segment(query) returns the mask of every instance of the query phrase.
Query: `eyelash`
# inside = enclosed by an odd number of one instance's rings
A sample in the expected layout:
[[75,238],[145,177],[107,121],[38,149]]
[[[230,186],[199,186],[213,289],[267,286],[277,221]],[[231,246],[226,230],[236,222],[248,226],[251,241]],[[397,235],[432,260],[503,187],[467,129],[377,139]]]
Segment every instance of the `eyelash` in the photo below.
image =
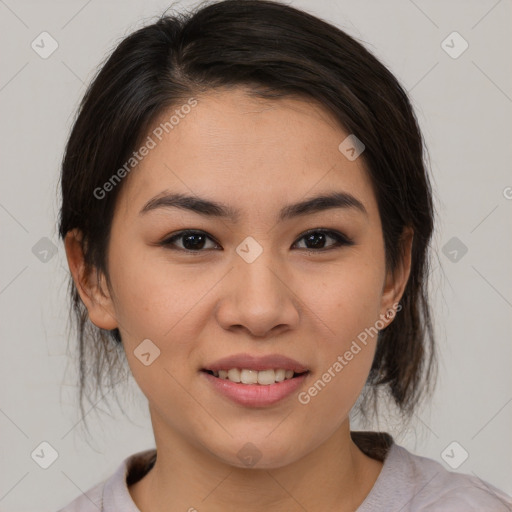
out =
[[[343,246],[351,246],[355,244],[351,239],[339,232],[321,228],[316,228],[301,234],[297,241],[301,240],[309,235],[316,233],[321,233],[327,235],[335,240],[337,242],[330,247],[319,249],[310,249],[306,248],[302,249],[308,254],[315,253],[321,253],[340,248]],[[191,250],[177,247],[173,245],[175,241],[188,235],[204,235],[211,240],[217,243],[215,240],[204,232],[199,230],[183,230],[160,242],[159,245],[171,250],[175,250],[191,254],[198,254],[209,249]]]

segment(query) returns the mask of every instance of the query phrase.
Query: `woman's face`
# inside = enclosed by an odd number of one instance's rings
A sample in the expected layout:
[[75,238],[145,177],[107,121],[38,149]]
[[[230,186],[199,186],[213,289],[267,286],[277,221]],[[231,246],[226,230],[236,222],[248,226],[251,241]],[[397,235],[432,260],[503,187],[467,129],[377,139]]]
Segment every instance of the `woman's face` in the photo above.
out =
[[[282,467],[310,453],[348,422],[349,412],[365,384],[375,351],[375,330],[391,322],[382,317],[400,298],[409,270],[393,281],[386,272],[382,228],[374,195],[361,158],[349,159],[338,148],[347,136],[324,109],[312,102],[289,99],[267,101],[252,99],[242,89],[218,90],[197,98],[197,106],[167,112],[155,124],[165,123],[178,110],[182,113],[172,129],[148,133],[156,144],[126,178],[116,206],[109,245],[108,264],[113,293],[111,300],[96,306],[88,303],[91,320],[102,328],[119,327],[130,367],[135,379],[148,400],[157,444],[170,436],[230,465],[244,467],[251,456],[256,468]],[[240,375],[231,369],[231,378],[279,380],[294,363],[277,359],[280,355],[289,358],[308,371],[305,375],[269,385],[236,383],[208,374],[206,370],[246,368]],[[321,202],[298,208],[290,206],[335,193],[352,195],[362,207]],[[179,207],[154,202],[169,193],[191,197]],[[166,246],[164,242],[185,229],[200,233],[178,236]],[[231,356],[240,356],[243,361],[217,362]],[[217,203],[224,210],[206,205],[198,201]],[[337,242],[337,235],[352,243]]]

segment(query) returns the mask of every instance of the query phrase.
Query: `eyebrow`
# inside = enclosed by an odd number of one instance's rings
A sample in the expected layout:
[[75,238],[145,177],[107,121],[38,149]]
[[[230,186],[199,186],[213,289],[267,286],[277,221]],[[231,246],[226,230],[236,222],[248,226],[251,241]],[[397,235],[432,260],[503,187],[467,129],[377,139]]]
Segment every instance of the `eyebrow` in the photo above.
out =
[[[236,223],[240,217],[239,211],[227,205],[208,199],[177,193],[165,193],[165,195],[159,194],[148,201],[140,211],[139,215],[162,208],[177,208],[194,212],[201,215],[226,219]],[[347,192],[335,191],[306,199],[302,201],[284,206],[278,214],[278,221],[283,221],[296,217],[336,208],[350,209],[368,215],[367,211],[361,201]]]

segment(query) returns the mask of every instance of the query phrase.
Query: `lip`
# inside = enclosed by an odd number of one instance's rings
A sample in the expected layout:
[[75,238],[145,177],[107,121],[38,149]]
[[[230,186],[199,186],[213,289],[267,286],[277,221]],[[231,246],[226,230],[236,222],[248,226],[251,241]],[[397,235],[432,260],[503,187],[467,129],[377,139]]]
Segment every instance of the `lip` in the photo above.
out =
[[254,356],[244,353],[230,356],[220,359],[210,364],[205,365],[204,370],[218,371],[221,370],[228,370],[234,368],[261,371],[269,369],[279,369],[292,370],[296,373],[302,373],[309,370],[307,366],[295,360],[280,354],[272,354],[264,356]]
[[291,395],[301,386],[309,374],[309,372],[274,384],[266,385],[237,383],[211,375],[205,371],[201,371],[201,373],[214,390],[238,404],[250,407],[265,407],[276,403]]

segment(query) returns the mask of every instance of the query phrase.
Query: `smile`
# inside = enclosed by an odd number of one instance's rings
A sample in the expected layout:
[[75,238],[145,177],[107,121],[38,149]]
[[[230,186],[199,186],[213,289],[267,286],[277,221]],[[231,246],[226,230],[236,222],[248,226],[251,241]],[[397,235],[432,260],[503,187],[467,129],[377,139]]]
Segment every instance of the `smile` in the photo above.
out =
[[297,373],[292,370],[280,369],[268,369],[259,371],[247,369],[232,368],[228,370],[218,370],[220,371],[205,370],[210,374],[221,379],[228,380],[232,382],[246,384],[256,384],[265,386],[291,379],[306,372]]
[[[234,369],[227,370],[220,370],[216,373],[226,375],[222,377],[220,375],[216,376],[213,371],[203,370],[199,373],[204,376],[210,388],[224,398],[239,405],[247,407],[267,407],[277,403],[296,392],[300,389],[310,372],[296,373],[291,370],[285,371],[284,379],[280,381],[276,380],[282,377],[282,370],[265,370],[259,371]],[[228,372],[236,378],[238,374],[245,382],[232,381],[228,376]],[[262,380],[263,384],[256,383],[254,379]],[[287,378],[286,372],[293,374]]]

